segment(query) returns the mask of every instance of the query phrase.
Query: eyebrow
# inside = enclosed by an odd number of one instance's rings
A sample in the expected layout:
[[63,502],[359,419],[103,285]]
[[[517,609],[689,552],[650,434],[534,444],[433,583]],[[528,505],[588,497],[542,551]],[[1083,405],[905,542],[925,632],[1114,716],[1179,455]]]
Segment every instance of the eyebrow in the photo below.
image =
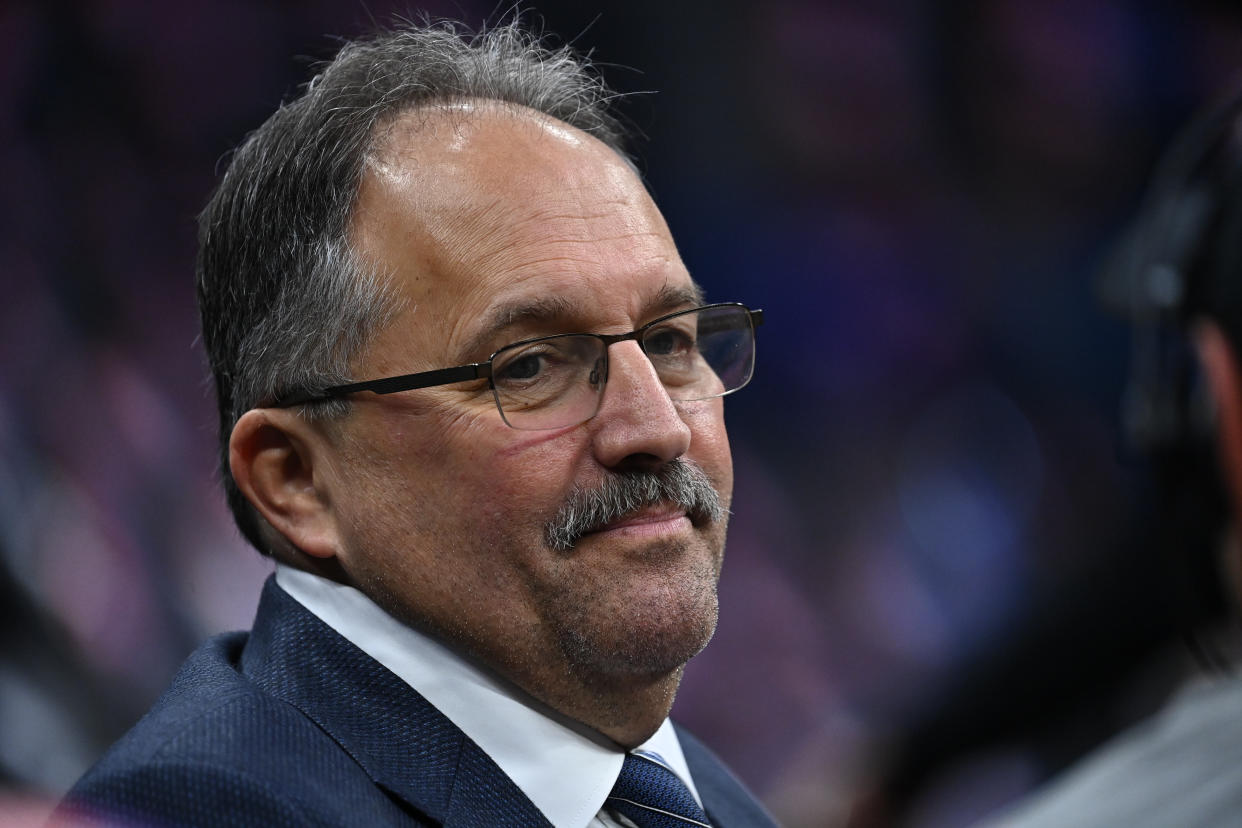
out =
[[[547,325],[558,320],[569,319],[581,310],[578,306],[559,296],[552,296],[518,300],[504,303],[492,309],[478,334],[470,339],[465,352],[468,356],[479,354],[492,345],[501,331],[522,325]],[[655,317],[685,306],[697,306],[704,303],[703,291],[695,282],[688,287],[675,287],[664,285],[653,300],[645,305],[644,315]],[[568,333],[585,333],[589,331],[564,331]]]

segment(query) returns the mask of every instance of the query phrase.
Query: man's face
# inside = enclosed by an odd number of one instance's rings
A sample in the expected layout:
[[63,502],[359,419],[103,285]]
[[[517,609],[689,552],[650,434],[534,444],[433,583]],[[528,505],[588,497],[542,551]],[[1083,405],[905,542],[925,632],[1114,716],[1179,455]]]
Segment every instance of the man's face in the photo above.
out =
[[[656,472],[672,463],[694,463],[706,474],[727,509],[733,475],[720,399],[673,405],[636,342],[626,341],[609,348],[610,368],[598,415],[584,423],[551,431],[519,431],[504,424],[485,381],[378,396],[358,394],[352,413],[333,428],[334,459],[322,473],[331,481],[342,564],[356,585],[402,619],[457,644],[544,700],[558,675],[589,684],[672,673],[709,641],[716,620],[716,586],[725,538],[725,519],[706,520],[664,502],[628,515],[584,536],[568,551],[554,551],[545,538],[548,524],[575,489],[596,489],[621,473]],[[633,172],[596,138],[529,111],[482,105],[404,115],[385,133],[363,177],[353,231],[360,254],[391,277],[405,305],[355,364],[355,376],[366,379],[484,361],[498,348],[518,340],[568,332],[619,333],[696,303],[696,292],[662,217]]]

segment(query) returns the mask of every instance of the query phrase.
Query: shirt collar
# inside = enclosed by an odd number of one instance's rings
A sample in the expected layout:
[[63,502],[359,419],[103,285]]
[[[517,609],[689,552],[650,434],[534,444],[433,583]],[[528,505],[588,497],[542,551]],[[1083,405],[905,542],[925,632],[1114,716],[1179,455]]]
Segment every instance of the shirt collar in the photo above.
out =
[[[624,754],[601,744],[532,706],[520,693],[438,641],[398,621],[356,589],[278,563],[275,574],[278,585],[320,619],[412,687],[456,725],[486,753],[557,828],[584,828],[600,810],[621,771]],[[700,801],[672,724],[666,718],[657,731],[641,748],[658,753]]]

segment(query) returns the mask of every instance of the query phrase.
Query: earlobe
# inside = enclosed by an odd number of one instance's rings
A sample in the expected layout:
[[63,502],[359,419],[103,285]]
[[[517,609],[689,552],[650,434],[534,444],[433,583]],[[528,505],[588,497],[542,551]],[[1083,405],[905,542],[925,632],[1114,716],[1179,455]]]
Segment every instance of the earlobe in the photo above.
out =
[[1234,513],[1242,515],[1242,378],[1236,352],[1219,326],[1212,322],[1203,322],[1196,326],[1193,333],[1195,343],[1215,409],[1217,454]]
[[322,489],[322,475],[316,475],[317,452],[321,444],[310,432],[310,425],[291,412],[252,408],[235,423],[230,439],[229,452],[230,471],[239,489],[266,521],[300,551],[318,558],[330,558],[336,556],[338,547],[334,516],[330,507],[331,500]]

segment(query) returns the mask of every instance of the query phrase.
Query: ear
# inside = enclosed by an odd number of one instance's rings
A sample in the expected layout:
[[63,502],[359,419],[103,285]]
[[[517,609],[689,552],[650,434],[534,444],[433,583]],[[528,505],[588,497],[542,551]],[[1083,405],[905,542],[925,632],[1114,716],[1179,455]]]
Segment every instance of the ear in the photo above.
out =
[[235,425],[230,438],[229,453],[230,470],[239,489],[266,521],[295,547],[308,555],[325,559],[334,557],[339,547],[334,514],[330,507],[331,501],[323,487],[326,481],[319,465],[326,466],[323,453],[326,448],[322,437],[312,425],[292,412],[280,409],[252,409],[244,414]]
[[1195,326],[1193,337],[1215,410],[1217,454],[1234,517],[1242,516],[1242,375],[1239,371],[1238,355],[1219,326],[1211,321],[1203,321]]

